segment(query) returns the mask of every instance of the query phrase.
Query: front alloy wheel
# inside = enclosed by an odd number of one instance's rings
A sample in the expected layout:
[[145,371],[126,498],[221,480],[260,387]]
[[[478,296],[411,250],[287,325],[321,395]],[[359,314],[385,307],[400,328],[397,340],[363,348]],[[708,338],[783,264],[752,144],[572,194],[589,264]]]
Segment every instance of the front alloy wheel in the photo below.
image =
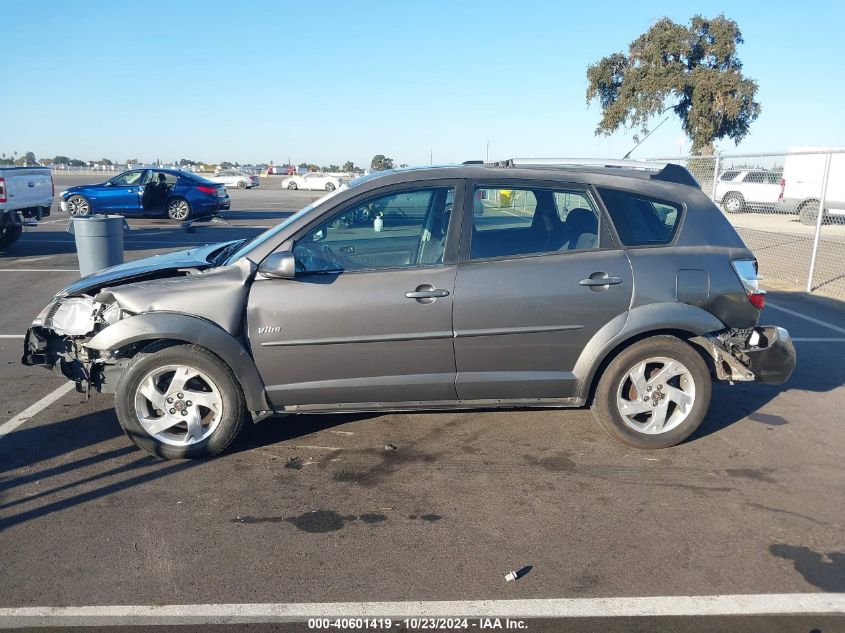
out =
[[204,347],[162,341],[150,345],[134,356],[118,382],[115,394],[115,407],[121,427],[136,445],[154,455],[166,458],[199,458],[214,455],[225,449],[236,437],[244,425],[247,415],[245,401],[241,387],[231,369],[218,357]]
[[287,188],[290,190],[296,190],[298,187],[296,183],[291,181],[287,184]]
[[219,388],[209,376],[195,367],[184,365],[166,365],[152,370],[142,378],[136,389],[134,402],[136,415],[144,430],[157,441],[174,446],[187,447],[207,439],[217,428],[223,413],[223,403]]
[[67,207],[69,215],[73,217],[87,217],[91,211],[89,202],[84,196],[78,195],[72,195],[67,201]]

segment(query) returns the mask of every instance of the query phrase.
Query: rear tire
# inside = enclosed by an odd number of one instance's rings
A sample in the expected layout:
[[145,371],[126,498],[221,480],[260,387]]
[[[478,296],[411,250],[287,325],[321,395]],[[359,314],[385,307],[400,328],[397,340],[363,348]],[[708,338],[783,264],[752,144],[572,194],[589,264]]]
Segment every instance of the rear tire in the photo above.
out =
[[638,448],[651,449],[670,447],[680,443],[698,428],[707,413],[711,399],[712,379],[708,366],[700,354],[688,344],[673,336],[662,335],[640,340],[624,350],[607,366],[598,383],[592,406],[593,416],[606,432],[616,439]]
[[333,183],[330,182],[325,185],[325,190],[329,192],[333,191],[337,188],[336,187]]
[[191,218],[191,207],[187,200],[177,197],[169,200],[167,204],[167,214],[170,219],[176,221],[185,221]]
[[[156,456],[167,459],[202,458],[218,454],[231,444],[245,425],[248,416],[242,389],[233,372],[221,359],[203,347],[162,341],[149,346],[134,357],[118,382],[115,395],[115,408],[120,425],[129,438],[140,448]],[[189,377],[177,385],[178,376]]]
[[745,199],[742,195],[736,192],[731,192],[725,196],[722,203],[724,210],[728,213],[739,213],[744,211],[746,207]]
[[298,188],[297,184],[294,182],[290,182],[287,184],[287,188],[290,190],[297,190]]
[[4,249],[12,245],[19,238],[22,233],[22,226],[19,224],[4,221],[0,227],[0,249]]
[[247,187],[247,183],[244,181],[242,180],[237,183],[237,187],[240,189],[246,189]]

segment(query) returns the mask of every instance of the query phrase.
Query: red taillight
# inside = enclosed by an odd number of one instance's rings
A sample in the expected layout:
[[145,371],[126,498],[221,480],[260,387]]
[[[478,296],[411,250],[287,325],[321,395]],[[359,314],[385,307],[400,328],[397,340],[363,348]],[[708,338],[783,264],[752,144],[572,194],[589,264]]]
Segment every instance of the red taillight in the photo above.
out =
[[753,306],[759,310],[763,310],[765,306],[765,293],[756,293],[752,294],[748,294],[749,301]]
[[5,185],[5,179],[1,177],[0,178],[0,202],[4,203],[7,202],[6,192]]
[[759,310],[763,309],[765,305],[765,292],[759,288],[760,277],[758,271],[757,260],[732,260],[732,265],[741,282],[750,303]]
[[211,195],[217,195],[217,186],[211,186],[199,185],[197,188],[199,191]]
[[779,200],[783,200],[784,198],[785,184],[785,179],[781,177],[780,183],[780,187]]

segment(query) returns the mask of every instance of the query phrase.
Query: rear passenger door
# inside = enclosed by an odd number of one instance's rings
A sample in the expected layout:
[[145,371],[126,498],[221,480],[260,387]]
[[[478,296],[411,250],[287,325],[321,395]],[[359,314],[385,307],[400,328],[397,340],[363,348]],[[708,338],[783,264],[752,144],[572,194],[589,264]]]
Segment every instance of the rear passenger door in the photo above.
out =
[[465,400],[496,400],[564,398],[575,396],[574,366],[585,345],[601,327],[628,309],[632,293],[632,272],[626,255],[613,241],[593,196],[584,185],[561,186],[555,183],[483,181],[469,185],[464,212],[463,232],[454,303],[454,330],[458,398]]

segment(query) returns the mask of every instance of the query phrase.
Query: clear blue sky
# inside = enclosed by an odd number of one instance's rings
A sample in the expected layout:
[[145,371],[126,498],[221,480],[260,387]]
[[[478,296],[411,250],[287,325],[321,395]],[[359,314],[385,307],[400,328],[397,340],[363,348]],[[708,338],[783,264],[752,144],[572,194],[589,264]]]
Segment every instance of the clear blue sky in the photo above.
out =
[[[40,157],[63,154],[86,159],[193,160],[285,163],[289,155],[296,162],[368,164],[374,154],[383,153],[405,163],[440,163],[482,158],[489,139],[491,158],[515,156],[622,156],[632,145],[630,132],[597,138],[593,133],[601,109],[585,103],[587,65],[625,46],[663,15],[684,23],[695,13],[712,16],[722,11],[738,22],[746,39],[739,52],[748,75],[759,81],[763,112],[739,151],[780,151],[791,145],[845,145],[845,86],[842,81],[843,3],[804,1],[797,5],[774,1],[730,3],[448,0],[360,2],[224,1],[133,2],[87,1],[27,2],[8,0],[0,4],[4,23],[0,80],[0,153],[33,151]],[[680,127],[671,119],[633,155],[676,155]],[[720,151],[738,151],[731,142],[722,142]]]

